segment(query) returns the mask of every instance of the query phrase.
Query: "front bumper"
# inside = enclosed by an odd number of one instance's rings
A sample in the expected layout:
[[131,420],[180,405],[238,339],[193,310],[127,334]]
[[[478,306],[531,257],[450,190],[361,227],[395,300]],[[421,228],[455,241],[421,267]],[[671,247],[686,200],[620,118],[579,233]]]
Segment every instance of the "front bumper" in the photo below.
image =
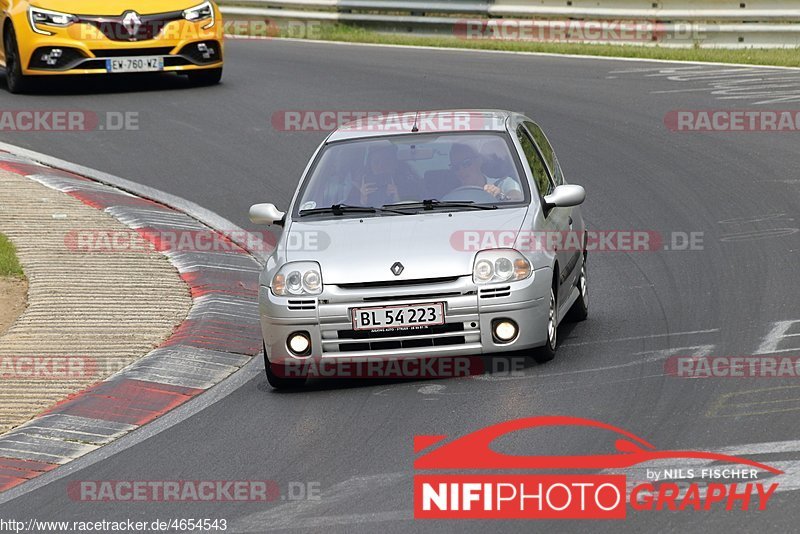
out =
[[[213,28],[203,29],[203,22],[194,23],[182,20],[167,23],[152,38],[134,41],[112,39],[92,25],[79,23],[66,28],[46,27],[52,35],[44,35],[33,31],[24,12],[14,18],[14,22],[23,74],[40,76],[65,75],[108,74],[107,60],[125,57],[162,57],[164,66],[163,71],[170,72],[221,68],[223,64],[223,47],[222,20],[218,15]],[[60,56],[55,58],[49,53],[54,49],[60,50]],[[206,46],[198,48],[201,43]]]
[[[550,269],[541,269],[527,280],[477,288],[469,275],[438,283],[360,288],[326,285],[323,294],[317,297],[276,297],[268,287],[260,287],[260,307],[261,323],[268,359],[273,363],[297,362],[309,359],[320,360],[342,358],[379,358],[394,359],[451,356],[474,356],[535,348],[545,345],[548,315],[548,298],[552,276]],[[351,321],[353,308],[429,303],[443,302],[445,306],[445,326],[417,330],[375,333],[355,332]],[[519,334],[512,342],[503,344],[495,340],[492,333],[492,322],[497,319],[512,319],[519,327]],[[311,340],[311,355],[303,358],[294,356],[287,347],[288,336],[296,332],[306,332]]]

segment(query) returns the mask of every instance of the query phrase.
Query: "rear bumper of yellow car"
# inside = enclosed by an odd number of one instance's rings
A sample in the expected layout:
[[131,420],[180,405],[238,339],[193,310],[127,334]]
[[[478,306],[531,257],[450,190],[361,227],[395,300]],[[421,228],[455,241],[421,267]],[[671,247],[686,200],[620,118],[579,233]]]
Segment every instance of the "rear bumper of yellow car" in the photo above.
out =
[[[41,76],[97,74],[107,74],[115,71],[120,64],[110,62],[126,58],[160,58],[160,60],[145,62],[150,65],[158,65],[154,70],[175,72],[222,68],[223,64],[223,26],[221,16],[217,10],[213,26],[208,21],[192,22],[184,20],[175,20],[163,23],[150,37],[133,41],[129,39],[124,28],[113,23],[77,23],[65,28],[46,27],[47,35],[35,31],[28,19],[27,12],[22,12],[12,17],[23,74]],[[128,61],[127,65],[136,65]]]

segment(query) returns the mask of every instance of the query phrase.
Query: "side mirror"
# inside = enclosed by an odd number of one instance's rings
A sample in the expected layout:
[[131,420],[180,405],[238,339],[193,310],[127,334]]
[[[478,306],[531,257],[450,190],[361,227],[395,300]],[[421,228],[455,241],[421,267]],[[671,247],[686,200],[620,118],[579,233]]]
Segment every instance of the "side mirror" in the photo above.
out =
[[584,202],[586,195],[585,189],[581,186],[577,185],[562,185],[556,187],[551,194],[544,197],[545,208],[548,209],[554,207],[572,207],[580,205]]
[[250,221],[255,224],[264,225],[274,225],[283,226],[285,219],[285,213],[277,209],[276,206],[270,203],[264,203],[251,206],[249,213]]

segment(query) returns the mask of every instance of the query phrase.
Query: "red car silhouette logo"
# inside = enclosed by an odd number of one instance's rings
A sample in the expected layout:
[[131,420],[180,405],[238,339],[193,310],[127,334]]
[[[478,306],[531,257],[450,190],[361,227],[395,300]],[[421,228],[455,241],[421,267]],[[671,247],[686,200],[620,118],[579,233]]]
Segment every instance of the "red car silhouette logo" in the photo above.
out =
[[[716,461],[748,466],[776,474],[783,474],[782,470],[744,458],[708,452],[673,450],[661,451],[643,439],[627,431],[614,426],[593,420],[566,416],[539,416],[513,420],[493,425],[458,438],[418,457],[414,463],[414,468],[420,470],[439,470],[448,469],[457,470],[542,469],[623,469],[654,460],[673,459],[694,459]],[[616,451],[612,454],[565,456],[542,456],[510,455],[494,451],[491,447],[492,442],[502,436],[520,430],[541,427],[559,427],[584,427],[608,430],[621,436],[615,441]],[[415,454],[445,440],[448,436],[438,435],[434,436],[414,436]]]

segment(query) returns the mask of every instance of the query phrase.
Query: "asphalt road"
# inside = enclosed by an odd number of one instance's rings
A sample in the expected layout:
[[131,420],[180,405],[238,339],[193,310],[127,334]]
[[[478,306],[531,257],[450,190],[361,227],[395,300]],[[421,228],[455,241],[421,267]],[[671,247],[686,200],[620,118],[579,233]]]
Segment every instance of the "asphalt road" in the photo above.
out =
[[[301,393],[275,393],[261,374],[192,417],[124,451],[0,507],[0,518],[59,520],[225,518],[233,532],[257,532],[287,528],[327,532],[484,531],[526,531],[537,528],[576,531],[794,531],[800,517],[795,491],[776,492],[765,512],[634,512],[624,523],[414,522],[412,518],[413,435],[460,435],[507,419],[549,414],[589,417],[627,429],[661,448],[702,450],[798,439],[796,379],[685,379],[665,375],[664,358],[677,354],[749,355],[759,353],[777,322],[799,320],[798,146],[797,133],[673,133],[662,122],[669,110],[727,108],[798,108],[799,103],[758,104],[764,96],[723,101],[701,80],[682,82],[651,75],[669,66],[647,63],[262,41],[229,43],[224,84],[195,90],[175,79],[52,82],[39,95],[18,97],[0,93],[1,109],[85,109],[99,112],[139,112],[139,131],[0,133],[0,139],[121,176],[187,198],[249,229],[247,207],[258,200],[287,206],[305,164],[324,132],[277,132],[270,123],[273,113],[289,109],[505,108],[530,114],[548,131],[569,180],[587,187],[586,219],[594,229],[703,233],[704,250],[595,254],[591,259],[592,308],[588,322],[562,327],[560,352],[553,363],[529,367],[521,376],[490,375],[471,379],[317,385]],[[81,503],[67,497],[67,483],[78,480],[166,480],[275,480],[284,488],[289,482],[318,483],[323,495],[319,501],[248,504]],[[518,454],[590,454],[606,444],[592,432],[538,431],[502,441],[501,449]],[[800,461],[800,449],[773,453],[747,455],[766,463]],[[776,346],[781,350],[800,347],[788,337]],[[788,469],[786,490],[800,468]]]

